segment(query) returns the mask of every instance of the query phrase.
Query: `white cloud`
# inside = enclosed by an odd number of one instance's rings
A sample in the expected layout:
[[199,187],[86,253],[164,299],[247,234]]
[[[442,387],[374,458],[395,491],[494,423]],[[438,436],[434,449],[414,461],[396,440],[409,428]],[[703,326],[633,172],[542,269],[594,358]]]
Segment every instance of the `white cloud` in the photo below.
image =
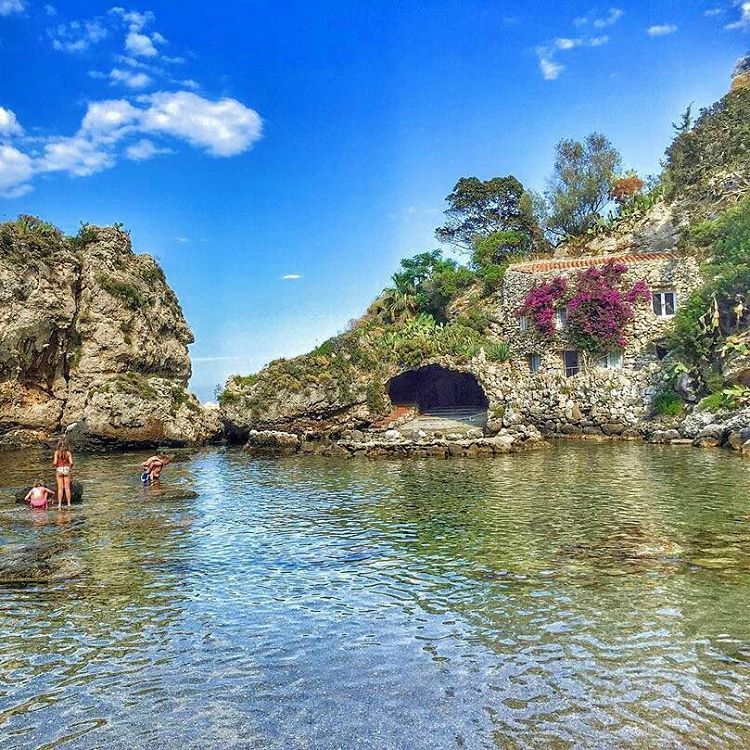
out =
[[112,141],[117,140],[125,134],[137,122],[142,112],[125,99],[118,100],[107,100],[90,103],[81,125],[81,130],[90,134],[98,140],[107,140]]
[[18,13],[22,13],[25,9],[25,4],[24,0],[0,0],[0,16],[6,17]]
[[556,38],[554,42],[557,49],[564,51],[570,50],[575,48],[579,46],[583,43],[583,40],[579,38]]
[[125,41],[125,47],[127,51],[136,56],[153,57],[158,55],[158,51],[155,46],[151,37],[141,33],[132,31],[127,34]]
[[550,59],[545,57],[539,57],[539,63],[540,69],[545,80],[556,80],[564,70],[565,66]]
[[624,10],[614,7],[609,9],[608,15],[603,18],[598,18],[593,21],[593,26],[596,28],[603,28],[611,26],[617,23],[621,19],[624,14]]
[[80,133],[72,137],[58,138],[46,144],[44,148],[44,154],[36,165],[36,172],[50,172],[63,171],[78,177],[88,176],[113,166],[115,162],[114,156],[108,149],[98,142]]
[[27,155],[12,146],[0,144],[0,195],[7,197],[18,197],[28,192],[32,189],[28,182],[34,171],[32,159]]
[[750,0],[735,0],[735,5],[740,11],[740,18],[734,22],[727,24],[725,28],[728,30],[750,30]]
[[172,153],[171,149],[157,147],[150,139],[140,139],[126,148],[126,156],[129,160],[136,161],[146,161],[158,155]]
[[18,122],[15,113],[0,106],[0,138],[20,135],[23,133],[23,129]]
[[71,53],[79,53],[87,50],[92,46],[97,44],[108,37],[109,31],[100,19],[73,21],[67,24],[60,24],[48,30],[48,35],[52,41],[52,45],[55,50]]
[[301,274],[296,274],[292,273],[294,274],[287,274],[281,277],[282,280],[297,280],[301,278]]
[[725,12],[724,8],[716,7],[707,10],[703,13],[707,17],[715,17],[723,15]]
[[564,65],[557,60],[557,56],[562,53],[567,53],[573,50],[586,47],[593,48],[602,46],[610,41],[608,35],[593,37],[557,37],[549,44],[535,48],[540,70],[544,79],[552,81],[557,79],[565,69]]
[[175,238],[176,241],[183,244],[188,243],[190,242],[189,238],[183,236],[179,236]]
[[612,26],[616,24],[621,19],[624,14],[623,10],[615,7],[611,7],[606,16],[597,16],[592,14],[574,19],[574,25],[581,27],[590,24],[595,28],[600,29]]
[[676,32],[678,27],[672,24],[661,24],[659,25],[654,25],[648,28],[646,31],[647,34],[652,37],[656,37],[670,35]]
[[114,84],[121,84],[132,89],[141,89],[149,86],[152,82],[151,76],[144,72],[134,72],[117,68],[113,68],[109,74],[110,81]]
[[144,12],[128,11],[121,7],[115,7],[110,10],[111,14],[121,17],[129,29],[125,38],[125,48],[127,52],[136,57],[155,57],[159,54],[156,44],[165,44],[166,40],[159,32],[146,33],[145,28],[156,19],[151,11]]
[[46,4],[45,6],[44,4],[44,10],[47,16],[52,17],[57,16],[58,12],[55,6],[50,4]]
[[190,92],[160,92],[149,97],[150,106],[142,113],[141,128],[144,132],[163,133],[186,140],[194,146],[201,147],[215,156],[232,156],[248,150],[262,135],[262,120],[256,112],[234,99],[228,98],[212,101]]
[[[31,189],[29,182],[36,174],[63,172],[76,177],[85,177],[112,167],[123,157],[133,161],[145,161],[158,155],[173,152],[166,145],[147,137],[130,140],[137,135],[157,135],[185,141],[215,156],[228,157],[247,151],[262,136],[262,120],[256,112],[235,99],[209,100],[186,90],[142,96],[133,103],[125,98],[90,102],[77,133],[71,136],[54,136],[42,140],[41,153],[26,153],[8,145],[0,145],[0,196],[18,196]],[[0,138],[24,134],[14,112],[0,107]]]

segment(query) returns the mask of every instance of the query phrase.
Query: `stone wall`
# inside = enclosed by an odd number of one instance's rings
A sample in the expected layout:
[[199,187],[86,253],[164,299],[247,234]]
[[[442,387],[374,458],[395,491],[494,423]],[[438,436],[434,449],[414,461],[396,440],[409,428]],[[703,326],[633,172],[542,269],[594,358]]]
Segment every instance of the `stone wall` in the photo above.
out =
[[[521,373],[529,373],[528,354],[537,353],[542,357],[541,373],[563,372],[562,351],[576,348],[567,341],[565,330],[558,330],[552,338],[545,337],[530,324],[525,332],[520,329],[518,310],[532,288],[542,282],[561,276],[569,279],[582,270],[595,264],[602,265],[610,260],[622,263],[629,268],[623,279],[624,286],[629,287],[638,280],[645,280],[652,291],[675,291],[678,309],[700,283],[700,273],[697,263],[691,258],[679,257],[669,254],[631,254],[573,259],[555,259],[514,265],[508,269],[496,310],[496,316],[501,322],[496,333],[511,345],[513,366]],[[639,301],[634,307],[635,320],[626,332],[628,343],[622,352],[622,370],[628,373],[658,361],[656,344],[664,339],[671,325],[671,318],[661,318],[654,313],[650,302]]]

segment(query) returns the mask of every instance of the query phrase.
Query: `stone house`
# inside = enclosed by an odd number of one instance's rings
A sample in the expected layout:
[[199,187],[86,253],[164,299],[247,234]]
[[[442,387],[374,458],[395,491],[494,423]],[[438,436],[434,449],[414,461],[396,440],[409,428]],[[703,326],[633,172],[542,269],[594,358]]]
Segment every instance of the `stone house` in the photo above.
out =
[[[674,314],[700,283],[698,264],[691,258],[661,253],[637,253],[574,258],[553,258],[520,263],[510,266],[506,273],[498,312],[502,327],[501,336],[510,343],[513,368],[520,374],[558,374],[571,377],[590,369],[634,371],[660,360],[666,352],[663,345]],[[518,313],[527,295],[538,284],[559,277],[570,279],[583,270],[612,262],[627,266],[622,285],[629,287],[639,280],[646,281],[651,299],[634,304],[634,320],[626,332],[627,342],[624,348],[592,362],[584,352],[580,352],[568,341],[565,305],[560,305],[556,310],[554,336],[548,337],[536,330],[529,320]]]

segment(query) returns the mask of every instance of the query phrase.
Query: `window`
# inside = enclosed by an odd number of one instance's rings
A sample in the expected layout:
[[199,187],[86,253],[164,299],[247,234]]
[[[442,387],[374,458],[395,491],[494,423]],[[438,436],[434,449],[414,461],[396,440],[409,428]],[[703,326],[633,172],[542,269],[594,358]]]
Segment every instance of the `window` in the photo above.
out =
[[555,327],[557,330],[561,330],[567,327],[567,308],[558,308],[555,313]]
[[519,329],[522,333],[523,332],[528,330],[528,318],[525,316],[520,316],[518,320],[519,324]]
[[532,374],[536,373],[540,370],[541,366],[541,355],[538,353],[532,353],[528,355],[528,361],[529,369]]
[[660,317],[670,317],[675,314],[676,306],[676,294],[672,291],[663,291],[661,292],[656,292],[652,294],[652,300],[653,312]]
[[563,361],[566,377],[571,377],[577,374],[580,370],[579,355],[578,351],[569,350],[563,352]]
[[613,370],[622,368],[622,353],[619,351],[613,351],[602,357],[597,362],[597,366],[604,369],[608,369]]

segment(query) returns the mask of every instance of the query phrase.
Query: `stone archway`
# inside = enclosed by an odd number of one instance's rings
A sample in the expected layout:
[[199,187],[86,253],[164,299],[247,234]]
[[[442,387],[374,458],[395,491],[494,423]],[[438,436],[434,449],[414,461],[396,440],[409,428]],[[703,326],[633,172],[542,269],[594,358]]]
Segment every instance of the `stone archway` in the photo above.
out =
[[433,364],[407,371],[394,377],[388,382],[388,394],[394,406],[414,406],[420,414],[456,414],[487,411],[489,404],[489,400],[477,378],[471,373],[452,370],[438,365]]

